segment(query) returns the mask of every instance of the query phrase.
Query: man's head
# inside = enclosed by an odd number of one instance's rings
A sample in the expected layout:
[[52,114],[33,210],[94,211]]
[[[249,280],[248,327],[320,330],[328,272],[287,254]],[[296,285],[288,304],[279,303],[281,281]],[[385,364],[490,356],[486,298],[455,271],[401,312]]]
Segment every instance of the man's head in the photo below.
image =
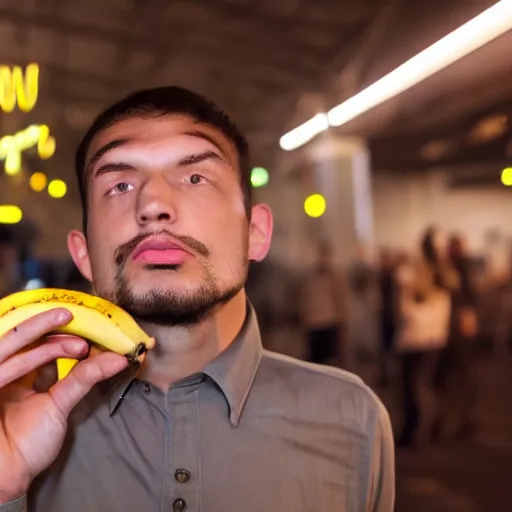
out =
[[272,227],[271,213],[265,205],[251,206],[250,163],[248,144],[233,122],[211,102],[190,91],[175,87],[165,87],[132,94],[109,108],[96,119],[76,152],[76,170],[84,213],[84,234],[74,230],[68,237],[68,247],[75,262],[84,276],[93,282],[96,293],[119,304],[141,320],[167,325],[195,323],[219,305],[229,300],[241,291],[245,282],[249,259],[262,260],[268,251]]

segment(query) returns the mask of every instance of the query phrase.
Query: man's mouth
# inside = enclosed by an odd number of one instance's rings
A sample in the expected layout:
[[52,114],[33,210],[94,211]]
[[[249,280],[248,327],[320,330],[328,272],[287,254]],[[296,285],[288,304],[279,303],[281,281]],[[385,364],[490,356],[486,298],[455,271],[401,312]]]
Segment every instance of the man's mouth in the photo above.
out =
[[168,266],[175,267],[182,264],[191,256],[189,252],[185,250],[182,246],[172,241],[166,237],[154,237],[143,242],[133,251],[132,260],[138,263],[154,266]]

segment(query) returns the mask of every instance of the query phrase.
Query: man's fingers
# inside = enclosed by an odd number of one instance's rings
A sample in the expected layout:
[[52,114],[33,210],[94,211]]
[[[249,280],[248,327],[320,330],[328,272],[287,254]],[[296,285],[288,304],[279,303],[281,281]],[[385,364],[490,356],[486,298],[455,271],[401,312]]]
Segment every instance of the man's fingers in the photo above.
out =
[[67,310],[63,308],[56,308],[51,310],[41,313],[21,323],[16,327],[10,331],[0,339],[0,364],[24,348],[28,346],[50,332],[69,323],[72,319],[72,314]]
[[89,357],[78,364],[67,377],[55,384],[49,391],[54,401],[66,418],[72,410],[78,403],[91,389],[97,383],[112,377],[126,368],[129,363],[126,357],[110,352],[103,353]]
[[[52,361],[37,368],[34,379],[31,384],[33,390],[40,393],[48,391],[58,380],[58,375],[56,361]],[[66,334],[53,334],[46,337],[44,341],[48,342],[58,340],[64,338],[75,338],[75,336]],[[84,354],[80,357],[85,357],[89,354]],[[79,340],[83,339],[78,337]]]
[[87,354],[89,347],[85,340],[75,337],[60,337],[41,345],[33,349],[13,356],[0,364],[0,389],[9,384],[19,379],[40,367],[60,357],[80,358]]

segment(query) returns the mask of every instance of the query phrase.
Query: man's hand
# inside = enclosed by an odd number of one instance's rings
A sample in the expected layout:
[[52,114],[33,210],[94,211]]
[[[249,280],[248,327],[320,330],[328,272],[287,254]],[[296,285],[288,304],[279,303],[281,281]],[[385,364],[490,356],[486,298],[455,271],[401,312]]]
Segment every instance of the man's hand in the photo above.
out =
[[61,335],[48,338],[46,342],[37,344],[48,333],[70,322],[72,317],[69,311],[59,308],[39,314],[21,324],[0,339],[0,504],[14,499],[27,492],[32,481],[54,461],[62,446],[67,428],[67,419],[71,411],[96,383],[109,378],[126,368],[129,363],[125,357],[109,352],[105,352],[91,356],[80,362],[66,378],[55,383],[41,394],[20,384],[26,376],[60,357],[82,358],[88,354],[89,348],[86,341],[78,337]]

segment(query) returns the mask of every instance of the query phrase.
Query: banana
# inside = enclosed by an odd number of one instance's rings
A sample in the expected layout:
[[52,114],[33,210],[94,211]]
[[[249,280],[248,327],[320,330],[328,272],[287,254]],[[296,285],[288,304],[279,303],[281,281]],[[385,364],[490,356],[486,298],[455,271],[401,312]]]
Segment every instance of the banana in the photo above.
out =
[[56,360],[57,372],[58,380],[61,380],[67,376],[79,362],[78,360],[70,358],[60,358]]
[[97,310],[111,320],[131,338],[143,340],[149,337],[146,334],[129,314],[125,310],[110,302],[97,296],[78,291],[53,288],[42,288],[40,289],[21,291],[10,295],[0,300],[0,318],[9,311],[18,307],[28,304],[36,303],[57,302],[74,304]]
[[[76,335],[88,340],[104,349],[126,356],[130,361],[142,361],[146,351],[153,348],[155,344],[155,340],[147,335],[129,314],[121,308],[106,300],[86,293],[70,290],[45,288],[18,292],[10,295],[0,300],[0,338],[25,320],[37,314],[56,308],[64,308],[72,312],[73,318],[67,325],[61,327],[53,332]],[[57,360],[58,378],[63,379],[79,361],[74,359],[63,358]]]

